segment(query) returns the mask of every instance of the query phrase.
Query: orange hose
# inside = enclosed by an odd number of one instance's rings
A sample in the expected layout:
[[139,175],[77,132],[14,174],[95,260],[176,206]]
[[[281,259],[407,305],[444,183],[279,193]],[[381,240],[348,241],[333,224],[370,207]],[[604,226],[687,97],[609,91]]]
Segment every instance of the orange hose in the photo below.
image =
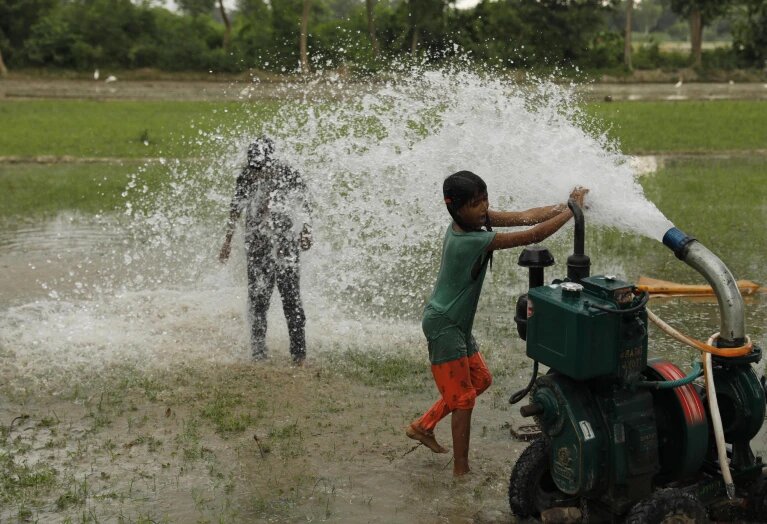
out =
[[[745,337],[747,341],[745,345],[734,348],[719,348],[690,337],[681,333],[667,324],[651,311],[647,309],[648,317],[663,331],[675,339],[681,342],[691,346],[703,352],[723,357],[733,358],[743,356],[752,352],[753,345],[749,336]],[[711,338],[714,340],[720,336],[717,334]]]

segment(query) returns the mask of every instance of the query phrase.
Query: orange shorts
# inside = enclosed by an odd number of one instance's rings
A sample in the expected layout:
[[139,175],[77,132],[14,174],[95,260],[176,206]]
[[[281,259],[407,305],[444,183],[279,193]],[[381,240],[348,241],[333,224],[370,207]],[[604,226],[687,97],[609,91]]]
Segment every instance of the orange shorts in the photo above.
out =
[[475,404],[476,397],[487,389],[492,384],[492,377],[481,354],[477,352],[469,356],[430,366],[441,397],[434,404],[418,421],[418,425],[425,431],[432,431],[440,420],[456,409],[472,409]]
[[480,353],[477,352],[468,357],[462,357],[458,359],[431,366],[432,373],[443,400],[451,411],[457,409],[473,409],[477,395],[489,387],[492,377]]

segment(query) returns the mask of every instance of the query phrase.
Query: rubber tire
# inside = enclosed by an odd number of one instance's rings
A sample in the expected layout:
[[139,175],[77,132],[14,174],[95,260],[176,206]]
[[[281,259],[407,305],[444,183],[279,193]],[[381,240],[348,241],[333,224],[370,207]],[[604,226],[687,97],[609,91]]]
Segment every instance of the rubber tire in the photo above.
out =
[[663,523],[684,524],[697,524],[709,522],[706,510],[701,503],[694,495],[677,488],[669,488],[656,491],[648,498],[634,505],[627,515],[624,524],[659,524]]
[[767,513],[767,478],[763,477],[753,483],[749,490],[747,498],[748,503],[747,510],[747,518],[753,522],[763,522]]
[[509,502],[512,512],[519,517],[537,516],[542,511],[554,507],[579,506],[579,497],[566,494],[557,488],[550,474],[550,445],[547,438],[537,438],[521,454],[512,471],[509,484]]

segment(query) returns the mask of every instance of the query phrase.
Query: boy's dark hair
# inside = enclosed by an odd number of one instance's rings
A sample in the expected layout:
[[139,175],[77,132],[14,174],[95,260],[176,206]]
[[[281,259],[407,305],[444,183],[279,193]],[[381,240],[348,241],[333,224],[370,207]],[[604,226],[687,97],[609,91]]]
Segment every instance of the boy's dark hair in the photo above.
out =
[[443,194],[445,203],[448,211],[455,222],[465,231],[470,231],[472,228],[464,224],[458,215],[458,210],[480,195],[487,193],[487,186],[481,177],[469,171],[459,171],[447,177],[443,183]]
[[262,168],[270,161],[274,151],[274,143],[269,137],[258,137],[249,146],[247,152],[247,163],[249,167],[256,168]]
[[[458,210],[479,196],[487,193],[487,185],[479,176],[469,171],[459,171],[447,177],[443,183],[443,190],[444,200],[449,213],[455,222],[460,226],[463,231],[472,231],[473,229],[462,221],[458,215]],[[471,270],[471,275],[473,279],[477,278],[483,267],[489,263],[492,269],[492,264],[493,252],[488,252],[476,260]],[[492,231],[488,217],[488,223],[485,224],[485,230]]]

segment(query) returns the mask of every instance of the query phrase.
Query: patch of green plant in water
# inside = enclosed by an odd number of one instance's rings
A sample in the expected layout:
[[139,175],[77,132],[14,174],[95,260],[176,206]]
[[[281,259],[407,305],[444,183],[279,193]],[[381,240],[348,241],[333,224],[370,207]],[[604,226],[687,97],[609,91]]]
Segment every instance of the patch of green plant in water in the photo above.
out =
[[65,510],[75,506],[79,506],[84,505],[89,495],[87,478],[83,478],[82,482],[74,479],[67,483],[68,489],[61,495],[57,498],[55,504],[58,510]]
[[254,423],[257,417],[248,412],[244,413],[239,409],[243,403],[243,399],[242,394],[221,389],[215,389],[213,396],[202,410],[202,416],[212,422],[217,433],[225,435],[231,433],[238,433],[243,431]]
[[306,452],[304,445],[304,437],[302,432],[298,425],[298,421],[279,428],[275,428],[270,431],[268,435],[268,445],[269,449],[276,449],[282,459],[288,459],[297,458],[304,455]]
[[386,354],[379,354],[355,349],[351,349],[343,352],[333,353],[328,354],[329,365],[338,373],[368,386],[407,393],[420,392],[431,386],[431,378],[425,352],[423,360],[415,359],[408,355]]
[[23,504],[28,504],[34,501],[37,497],[50,491],[56,486],[57,478],[57,471],[53,468],[41,463],[30,465],[25,461],[18,461],[10,450],[2,446],[0,450],[0,505]]

